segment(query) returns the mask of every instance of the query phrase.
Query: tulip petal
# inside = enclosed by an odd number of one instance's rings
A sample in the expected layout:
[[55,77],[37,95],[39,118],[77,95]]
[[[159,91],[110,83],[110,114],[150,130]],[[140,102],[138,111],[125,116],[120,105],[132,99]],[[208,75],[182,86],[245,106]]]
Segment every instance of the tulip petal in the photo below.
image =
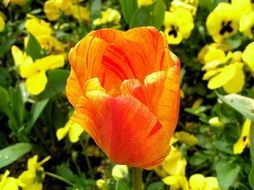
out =
[[77,109],[80,115],[85,115],[93,121],[88,127],[91,135],[94,139],[99,147],[103,149],[110,159],[116,163],[129,165],[137,167],[148,168],[158,165],[167,155],[169,151],[169,136],[166,128],[161,125],[154,114],[150,112],[146,106],[132,96],[125,96],[111,97],[104,92],[95,90],[87,93],[90,105],[84,100],[83,108],[81,101]]
[[179,108],[179,88],[180,84],[179,69],[179,65],[170,68],[167,72],[163,71],[155,72],[151,74],[146,77],[143,86],[137,79],[133,79],[125,80],[121,85],[121,93],[124,95],[130,95],[138,99],[139,101],[147,106],[151,112],[157,116],[161,124],[169,129],[168,133],[172,134],[176,126],[176,122],[172,122],[177,120]]
[[[175,64],[173,60],[169,54],[169,52],[166,40],[163,37],[155,28],[151,27],[142,27],[138,28],[132,29],[125,32],[111,32],[116,30],[110,29],[105,29],[94,32],[91,35],[106,41],[109,45],[109,46],[104,53],[102,61],[103,68],[108,75],[114,75],[111,77],[117,78],[122,80],[133,78],[143,81],[146,76],[156,71],[165,70],[169,67]],[[109,84],[113,81],[101,80],[102,86],[108,89]],[[108,38],[107,34],[111,34]]]
[[[176,63],[176,65],[172,67],[167,71],[166,76],[166,77],[162,91],[157,104],[157,114],[156,112],[157,117],[161,124],[167,128],[167,131],[171,137],[176,127],[176,126],[178,118],[180,101],[180,67],[179,63]],[[152,94],[152,92],[148,94]]]
[[[94,78],[91,76],[99,76],[101,60],[105,49],[107,47],[107,43],[100,39],[89,36],[82,40],[72,49],[70,51],[69,56],[68,54],[69,61],[72,67],[70,75],[67,81],[66,90],[66,95],[67,95],[70,102],[74,107],[78,103],[79,99],[83,94],[84,90],[84,86],[86,82],[89,78]],[[89,63],[94,63],[92,64]]]

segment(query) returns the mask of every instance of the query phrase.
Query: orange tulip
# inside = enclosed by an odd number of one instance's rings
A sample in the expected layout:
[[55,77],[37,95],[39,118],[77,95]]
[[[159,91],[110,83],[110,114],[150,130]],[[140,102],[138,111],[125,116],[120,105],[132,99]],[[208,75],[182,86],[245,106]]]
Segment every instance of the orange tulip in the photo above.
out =
[[103,29],[90,33],[85,37],[73,48],[69,51],[69,61],[71,65],[71,72],[67,82],[66,93],[69,100],[75,109],[72,119],[84,127],[86,131],[90,134],[97,144],[107,155],[112,161],[118,164],[123,164],[146,169],[155,167],[163,161],[170,151],[170,147],[169,142],[177,123],[179,108],[180,64],[177,58],[168,48],[167,42],[162,34],[153,27],[140,27],[123,32],[113,29]]

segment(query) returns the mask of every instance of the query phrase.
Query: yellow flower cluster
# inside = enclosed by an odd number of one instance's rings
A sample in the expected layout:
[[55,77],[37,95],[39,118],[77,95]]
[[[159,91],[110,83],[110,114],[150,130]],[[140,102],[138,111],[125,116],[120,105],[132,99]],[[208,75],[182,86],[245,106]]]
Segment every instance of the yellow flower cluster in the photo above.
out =
[[[232,0],[231,3],[227,3],[223,2],[218,4],[216,8],[211,12],[207,18],[206,23],[206,25],[208,32],[212,37],[215,42],[221,42],[226,39],[237,33],[238,31],[242,32],[245,36],[249,38],[253,38],[254,28],[254,14],[253,3],[249,0]],[[229,14],[229,13],[233,13],[234,14]]]
[[[25,24],[26,29],[29,33],[33,35],[40,44],[41,47],[47,51],[56,53],[60,53],[64,52],[64,47],[62,43],[57,40],[54,36],[54,33],[50,25],[51,24],[47,22],[42,19],[38,19],[38,18],[34,16],[29,14],[27,17]],[[28,40],[26,37],[25,41],[25,45]]]
[[55,55],[51,55],[38,59],[34,60],[24,52],[23,52],[16,46],[12,46],[12,57],[13,55],[15,65],[19,68],[19,73],[22,78],[26,79],[26,87],[27,91],[33,95],[37,95],[41,93],[45,88],[47,83],[47,80],[46,71],[52,69],[58,68],[63,66],[64,64],[65,55],[63,54]]
[[93,25],[98,26],[98,25],[102,25],[108,23],[119,24],[121,18],[121,14],[116,10],[111,8],[108,8],[104,11],[102,11],[101,16],[101,17],[94,20],[93,21]]
[[[242,91],[244,84],[244,77],[245,79],[243,68],[245,62],[253,73],[254,69],[253,55],[254,47],[254,42],[250,43],[243,52],[237,51],[233,52],[229,51],[228,47],[226,45],[213,43],[204,47],[200,52],[198,56],[199,61],[204,64],[203,68],[201,69],[205,71],[204,77],[203,75],[203,80],[209,80],[208,85],[208,89],[216,89],[222,87],[224,88],[225,92],[230,93],[237,93]],[[227,54],[224,52],[227,51]]]
[[79,5],[79,0],[47,0],[44,4],[44,11],[48,19],[48,20],[53,21],[57,20],[60,17],[61,13],[62,13],[69,16],[70,15],[71,15],[79,21],[89,20],[89,12],[88,8],[84,7]]
[[38,156],[36,155],[34,156],[28,160],[27,165],[27,170],[21,173],[18,178],[10,177],[9,175],[10,173],[7,169],[4,174],[0,175],[0,189],[3,190],[19,190],[20,187],[23,190],[42,190],[43,186],[42,183],[45,176],[44,169],[41,164],[43,164],[49,160],[50,158],[49,156],[44,159],[40,162],[38,162]]
[[195,15],[198,4],[198,1],[188,1],[174,0],[171,2],[170,11],[165,11],[164,24],[165,28],[164,32],[166,37],[169,44],[178,44],[182,42],[182,40],[186,39],[190,36],[191,32],[194,27],[194,23],[193,16]]
[[250,132],[251,122],[252,124],[251,120],[247,119],[246,119],[243,125],[242,130],[241,136],[240,136],[238,140],[234,145],[233,150],[234,154],[241,154],[245,148],[245,147],[250,145]]
[[69,138],[72,143],[78,142],[80,136],[84,131],[84,129],[78,124],[71,120],[69,120],[65,125],[63,128],[59,128],[57,131],[56,135],[58,140],[60,141],[61,140],[68,134]]
[[3,190],[18,190],[20,186],[21,187],[23,186],[22,182],[20,180],[13,177],[10,177],[9,174],[10,174],[9,170],[6,170],[4,174],[0,175],[0,189]]
[[8,4],[13,4],[20,5],[21,6],[25,4],[26,0],[3,0],[3,4],[6,6],[10,5]]
[[[15,65],[18,68],[20,76],[25,79],[26,88],[29,93],[33,95],[37,95],[41,93],[46,87],[47,81],[46,71],[57,68],[63,67],[65,62],[64,46],[53,36],[53,31],[50,26],[50,24],[41,19],[39,19],[32,15],[28,15],[25,24],[27,31],[34,36],[39,43],[42,48],[49,53],[58,53],[56,54],[50,55],[34,60],[31,57],[14,45],[11,50]],[[30,37],[26,37],[24,41],[25,47],[26,50],[26,47]]]
[[[180,150],[173,146],[171,146],[171,151],[170,153],[160,166],[155,169],[155,171],[159,176],[163,177],[162,181],[167,185],[170,185],[170,189],[175,190],[220,190],[217,179],[216,177],[206,177],[199,173],[191,175],[189,179],[189,181],[185,175],[185,173],[187,162],[186,160],[183,156]],[[188,143],[186,144],[192,145],[196,144],[197,140],[193,141],[194,135],[193,137],[189,134],[185,132],[184,135],[180,135],[175,134],[173,140],[171,141],[171,145],[178,141],[184,141]]]
[[0,32],[2,32],[4,30],[5,26],[5,16],[0,10]]

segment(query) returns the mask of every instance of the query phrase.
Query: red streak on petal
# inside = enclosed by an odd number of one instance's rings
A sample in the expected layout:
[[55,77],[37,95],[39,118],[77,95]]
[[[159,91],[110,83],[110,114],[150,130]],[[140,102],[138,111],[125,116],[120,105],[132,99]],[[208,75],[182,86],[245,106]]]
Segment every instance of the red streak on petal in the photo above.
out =
[[156,125],[155,125],[148,135],[148,137],[150,137],[155,134],[160,130],[162,126],[159,122],[160,121],[157,121]]

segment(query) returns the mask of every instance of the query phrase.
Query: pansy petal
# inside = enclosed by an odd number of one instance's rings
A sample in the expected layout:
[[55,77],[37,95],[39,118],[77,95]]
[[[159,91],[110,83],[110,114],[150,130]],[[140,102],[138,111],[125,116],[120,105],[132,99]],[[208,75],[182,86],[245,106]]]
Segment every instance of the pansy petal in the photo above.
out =
[[70,119],[65,125],[64,127],[57,129],[56,135],[59,142],[61,140],[66,136],[70,129],[72,121]]
[[242,132],[240,137],[236,143],[235,143],[233,148],[234,154],[241,154],[245,148],[250,142],[249,143],[250,139],[249,135],[250,133],[250,128],[252,123],[251,120],[247,119],[246,119],[242,128]]
[[74,122],[72,122],[71,125],[69,132],[69,138],[72,143],[74,143],[78,141],[80,136],[84,131],[84,129],[78,124]]
[[245,63],[246,61],[246,63],[252,72],[254,73],[254,53],[253,55],[254,49],[254,42],[253,42],[249,44],[244,51],[242,55],[242,58]]
[[45,72],[39,72],[35,74],[28,78],[27,77],[26,83],[26,87],[27,91],[33,95],[37,95],[41,93],[45,88],[47,83],[47,77]]
[[244,84],[245,80],[244,82],[244,73],[242,69],[243,68],[243,64],[241,63],[235,63],[236,67],[236,72],[233,78],[224,85],[223,87],[226,92],[230,94],[231,93],[238,93],[242,91]]
[[46,70],[58,68],[64,66],[64,61],[65,55],[63,54],[59,54],[61,55],[50,55],[36,60],[34,64],[35,64],[37,68],[43,71],[47,71]]
[[231,64],[232,65],[228,65],[223,68],[222,68],[221,72],[217,75],[211,78],[208,83],[208,88],[211,89],[215,89],[221,87],[226,84],[234,77],[236,72],[236,68],[235,66]]

